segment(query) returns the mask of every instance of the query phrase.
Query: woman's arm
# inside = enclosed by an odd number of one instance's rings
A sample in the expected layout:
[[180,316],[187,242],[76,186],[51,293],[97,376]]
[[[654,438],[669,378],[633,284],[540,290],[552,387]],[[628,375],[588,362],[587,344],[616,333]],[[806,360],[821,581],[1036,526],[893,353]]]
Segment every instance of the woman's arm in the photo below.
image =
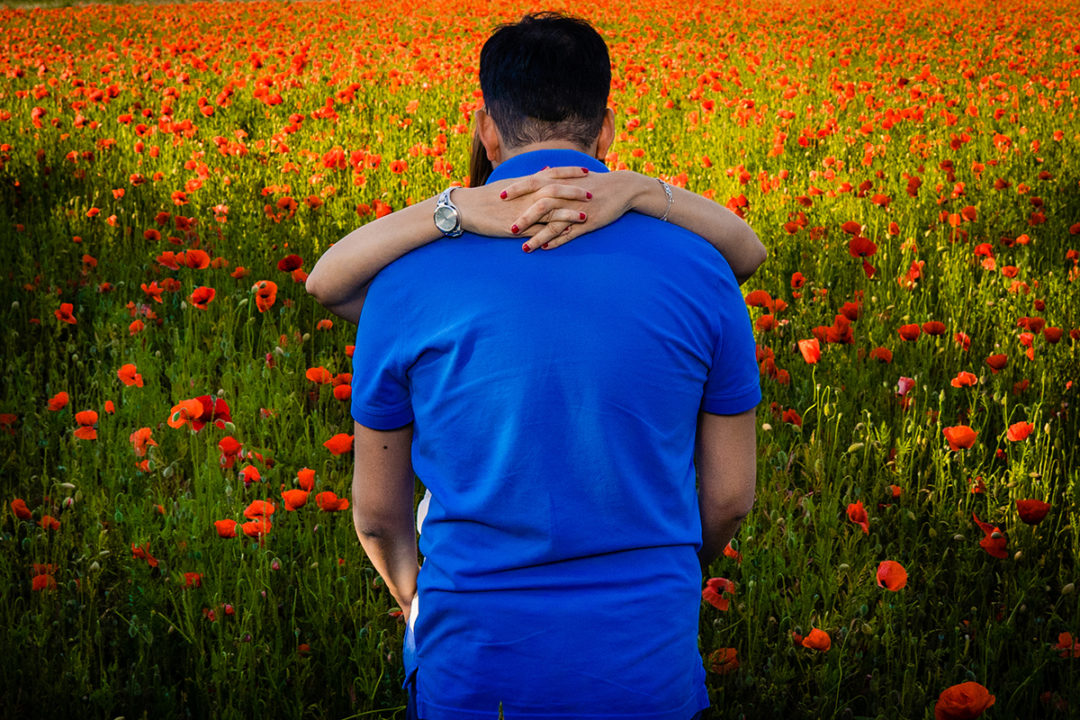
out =
[[[369,283],[382,268],[411,251],[443,237],[432,221],[437,199],[433,197],[356,228],[321,256],[307,278],[306,289],[318,302],[337,315],[353,322],[359,318]],[[508,180],[472,188],[454,188],[451,198],[459,210],[463,230],[489,236],[530,238],[545,230],[555,234],[571,224],[583,222],[587,217],[584,210],[591,198],[587,188],[564,182],[583,175],[581,168],[552,168],[532,176],[541,178],[533,191],[518,193],[514,199],[504,201],[500,196],[503,190],[516,181]],[[544,202],[541,220],[514,230],[512,220],[540,201]],[[563,207],[570,202],[574,202],[574,208]]]
[[[553,228],[543,229],[528,242],[533,248],[552,249],[580,235],[603,226],[631,210],[659,218],[667,212],[667,221],[702,236],[723,255],[740,284],[749,278],[766,259],[766,249],[749,225],[733,212],[709,199],[678,187],[671,187],[672,201],[669,206],[666,194],[661,184],[654,178],[630,171],[614,171],[607,173],[593,173],[584,178],[571,179],[574,184],[587,188],[596,198],[589,203],[588,220],[568,226],[560,232]],[[530,175],[507,188],[507,199],[514,199],[521,193],[535,191],[537,179]],[[521,225],[536,222],[538,212],[546,206],[540,200],[513,221]]]

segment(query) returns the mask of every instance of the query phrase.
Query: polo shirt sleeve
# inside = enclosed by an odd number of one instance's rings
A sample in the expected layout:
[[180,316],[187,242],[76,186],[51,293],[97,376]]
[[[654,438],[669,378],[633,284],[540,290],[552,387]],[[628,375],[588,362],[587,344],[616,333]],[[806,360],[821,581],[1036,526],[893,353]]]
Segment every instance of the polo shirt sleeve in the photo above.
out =
[[413,422],[413,416],[408,369],[403,344],[406,337],[400,312],[394,312],[393,288],[376,278],[369,290],[358,324],[354,349],[351,406],[352,417],[357,423],[376,430],[393,430]]
[[729,270],[720,280],[716,332],[712,364],[707,377],[701,410],[712,414],[729,415],[739,414],[756,406],[761,400],[759,373],[755,353],[756,348],[748,311],[740,290]]

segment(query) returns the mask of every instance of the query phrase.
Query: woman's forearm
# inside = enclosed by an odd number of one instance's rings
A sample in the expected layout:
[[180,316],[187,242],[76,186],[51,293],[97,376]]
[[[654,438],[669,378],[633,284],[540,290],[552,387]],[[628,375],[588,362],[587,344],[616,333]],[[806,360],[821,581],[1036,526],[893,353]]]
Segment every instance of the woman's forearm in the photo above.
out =
[[667,211],[667,221],[684,228],[706,239],[722,254],[740,283],[749,278],[765,260],[767,255],[766,249],[749,225],[737,215],[718,203],[684,189],[671,186],[672,200],[669,208],[666,194],[658,181],[654,178],[627,171],[618,171],[627,173],[637,189],[632,209],[647,215],[660,218]]
[[411,251],[441,238],[442,234],[435,226],[433,220],[436,198],[430,198],[358,227],[328,249],[320,258],[307,278],[306,289],[318,302],[334,313],[353,322],[358,320],[368,284],[381,269]]

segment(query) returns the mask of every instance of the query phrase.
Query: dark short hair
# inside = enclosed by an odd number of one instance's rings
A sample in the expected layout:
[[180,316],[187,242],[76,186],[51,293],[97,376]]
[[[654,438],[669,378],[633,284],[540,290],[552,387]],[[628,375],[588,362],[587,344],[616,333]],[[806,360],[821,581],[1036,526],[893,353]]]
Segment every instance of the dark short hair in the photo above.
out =
[[496,125],[504,143],[511,147],[558,139],[570,140],[581,146],[589,146],[599,135],[606,109],[611,80],[610,60],[606,43],[596,30],[586,21],[552,12],[525,15],[519,22],[499,26],[483,46],[480,57],[480,82],[486,108]]

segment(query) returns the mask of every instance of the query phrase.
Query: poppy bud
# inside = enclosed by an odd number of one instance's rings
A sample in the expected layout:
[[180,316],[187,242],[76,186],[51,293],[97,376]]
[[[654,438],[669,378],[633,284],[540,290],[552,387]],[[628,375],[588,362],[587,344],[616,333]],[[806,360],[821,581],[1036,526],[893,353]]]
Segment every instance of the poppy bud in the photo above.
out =
[[95,560],[96,561],[92,562],[88,569],[92,572],[96,572],[96,571],[100,570],[100,566],[98,562]]
[[1061,591],[1061,595],[1066,596],[1071,594],[1074,590],[1074,583],[1069,583],[1062,587]]
[[768,432],[772,430],[773,429],[770,423],[763,423],[762,425],[762,429],[764,432]]
[[11,309],[14,310],[18,310],[20,306],[19,300],[18,302],[17,300],[12,302]]

